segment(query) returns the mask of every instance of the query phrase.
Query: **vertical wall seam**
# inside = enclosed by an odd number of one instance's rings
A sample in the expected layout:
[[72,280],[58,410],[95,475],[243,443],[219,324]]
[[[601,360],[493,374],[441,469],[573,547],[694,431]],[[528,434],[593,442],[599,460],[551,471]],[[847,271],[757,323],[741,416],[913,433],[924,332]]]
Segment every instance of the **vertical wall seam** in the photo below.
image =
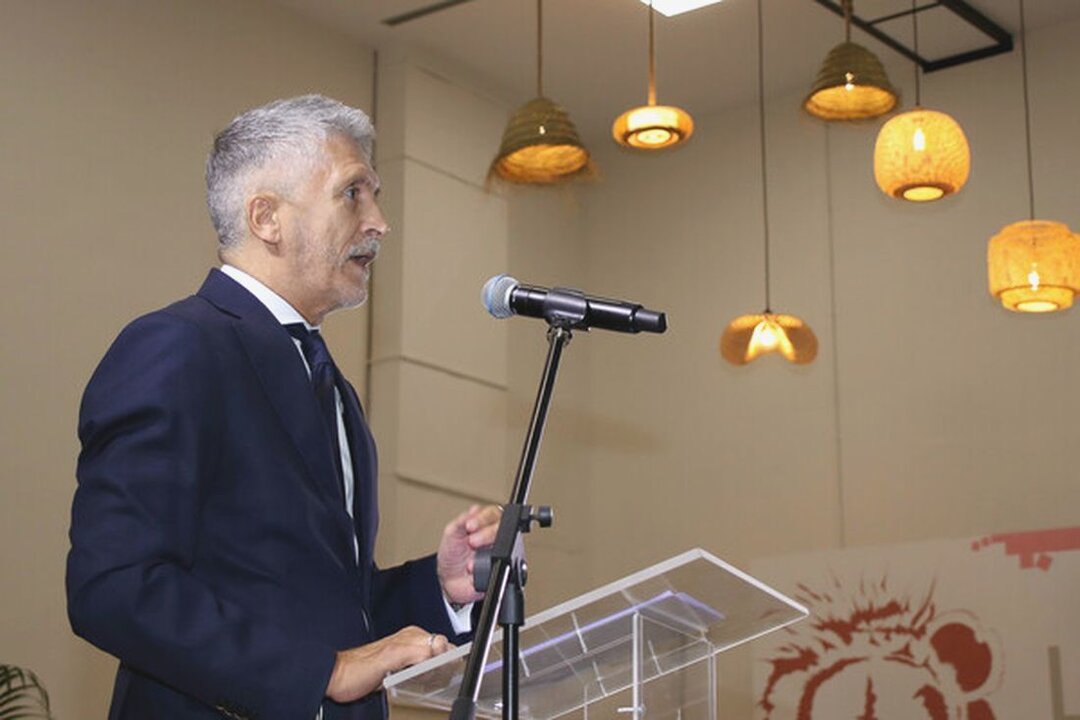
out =
[[[375,316],[373,307],[375,300],[371,282],[369,278],[369,291],[365,310],[367,314],[366,333],[366,356],[364,360],[364,384],[362,401],[366,412],[370,413],[371,386],[373,370],[372,366]],[[372,95],[371,102],[371,117],[373,125],[378,128],[379,63],[379,52],[375,49],[372,53],[373,59]],[[378,137],[373,140],[372,159],[373,164],[377,156],[378,146]]]
[[835,445],[834,449],[837,507],[837,540],[840,548],[846,547],[846,526],[841,424],[838,327],[837,314],[835,268],[834,225],[831,144],[830,126],[826,123],[824,135],[825,157],[826,220],[829,255],[829,276],[833,390],[833,416]]

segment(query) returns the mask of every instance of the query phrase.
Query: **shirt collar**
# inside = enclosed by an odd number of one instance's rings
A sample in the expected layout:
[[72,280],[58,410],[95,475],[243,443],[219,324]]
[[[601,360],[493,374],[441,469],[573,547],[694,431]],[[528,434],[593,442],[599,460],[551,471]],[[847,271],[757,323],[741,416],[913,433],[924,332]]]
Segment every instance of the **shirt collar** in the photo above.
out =
[[249,274],[229,264],[223,264],[221,271],[254,295],[274,316],[277,321],[282,324],[303,323],[308,330],[318,330],[318,326],[310,325],[297,310],[283,298],[260,281]]

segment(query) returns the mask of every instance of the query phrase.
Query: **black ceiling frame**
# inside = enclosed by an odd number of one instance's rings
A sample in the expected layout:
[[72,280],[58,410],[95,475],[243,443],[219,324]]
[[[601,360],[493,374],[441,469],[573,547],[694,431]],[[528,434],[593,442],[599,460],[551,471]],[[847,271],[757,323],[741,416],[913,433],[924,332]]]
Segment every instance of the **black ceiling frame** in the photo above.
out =
[[[899,53],[917,63],[927,73],[1010,52],[1013,48],[1013,39],[1011,34],[963,0],[936,0],[916,8],[869,20],[860,18],[853,11],[851,20],[852,24]],[[935,8],[940,6],[947,9],[994,41],[992,45],[934,60],[929,60],[916,54],[913,50],[876,27],[880,23]],[[842,3],[831,0],[813,0],[843,18]]]
[[383,20],[383,24],[393,27],[440,11],[458,5],[472,1],[470,0],[440,0],[440,1],[417,9],[399,14]]

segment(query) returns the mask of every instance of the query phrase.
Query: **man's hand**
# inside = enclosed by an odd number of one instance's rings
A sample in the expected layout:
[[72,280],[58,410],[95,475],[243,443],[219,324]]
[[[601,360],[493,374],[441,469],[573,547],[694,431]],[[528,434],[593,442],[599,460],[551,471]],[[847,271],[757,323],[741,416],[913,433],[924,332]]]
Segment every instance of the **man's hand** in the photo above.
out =
[[409,626],[381,640],[337,653],[337,659],[325,695],[338,703],[351,702],[367,695],[379,688],[384,678],[388,674],[445,652],[451,647],[446,637],[430,633],[416,626]]
[[473,580],[474,563],[476,551],[491,546],[495,539],[502,511],[498,506],[474,506],[454,519],[445,527],[437,554],[437,572],[445,596],[451,603],[464,604],[480,600],[484,595],[474,589]]

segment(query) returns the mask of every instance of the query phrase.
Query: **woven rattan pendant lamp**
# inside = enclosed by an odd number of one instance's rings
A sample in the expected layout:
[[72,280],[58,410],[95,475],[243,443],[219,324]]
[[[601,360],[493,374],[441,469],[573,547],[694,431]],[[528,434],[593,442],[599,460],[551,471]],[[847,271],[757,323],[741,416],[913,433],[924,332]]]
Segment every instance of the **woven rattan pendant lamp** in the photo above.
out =
[[552,184],[570,179],[588,171],[590,164],[590,156],[580,139],[576,129],[567,112],[543,94],[543,45],[542,0],[537,0],[537,97],[520,107],[512,116],[505,130],[498,153],[489,170],[489,177],[497,176],[510,182],[526,184]]
[[[883,125],[876,140],[874,155],[874,176],[879,187],[887,196],[914,202],[923,202],[936,200],[959,191],[967,181],[970,171],[970,148],[961,127],[949,114],[921,107],[920,67],[916,59],[915,66],[916,101],[913,109],[892,118]],[[913,36],[914,55],[918,58],[919,52],[916,0],[912,0]]]
[[792,363],[805,364],[812,362],[816,357],[818,345],[816,337],[808,325],[796,316],[774,313],[771,309],[770,296],[768,207],[767,190],[764,84],[764,66],[762,0],[757,0],[759,113],[761,150],[763,207],[765,290],[765,310],[760,313],[739,316],[726,327],[720,341],[721,356],[731,364],[744,365],[763,355],[777,353]]
[[624,146],[644,150],[660,150],[678,145],[689,139],[693,132],[693,121],[690,115],[679,107],[671,106],[657,106],[656,101],[655,76],[654,11],[651,0],[648,5],[649,23],[648,66],[648,88],[647,105],[630,109],[619,116],[613,124],[612,133],[615,141]]
[[845,41],[832,49],[827,56],[803,105],[804,109],[811,114],[827,121],[864,119],[876,117],[889,112],[895,107],[898,98],[879,59],[866,48],[851,41],[852,0],[842,0],[845,24]]
[[1062,223],[1035,219],[1026,48],[1027,43],[1023,0],[1020,0],[1021,43],[1029,199],[1029,219],[1008,224],[988,242],[988,276],[990,293],[999,300],[1005,308],[1018,312],[1043,313],[1068,309],[1073,303],[1074,297],[1080,290],[1080,237]]

